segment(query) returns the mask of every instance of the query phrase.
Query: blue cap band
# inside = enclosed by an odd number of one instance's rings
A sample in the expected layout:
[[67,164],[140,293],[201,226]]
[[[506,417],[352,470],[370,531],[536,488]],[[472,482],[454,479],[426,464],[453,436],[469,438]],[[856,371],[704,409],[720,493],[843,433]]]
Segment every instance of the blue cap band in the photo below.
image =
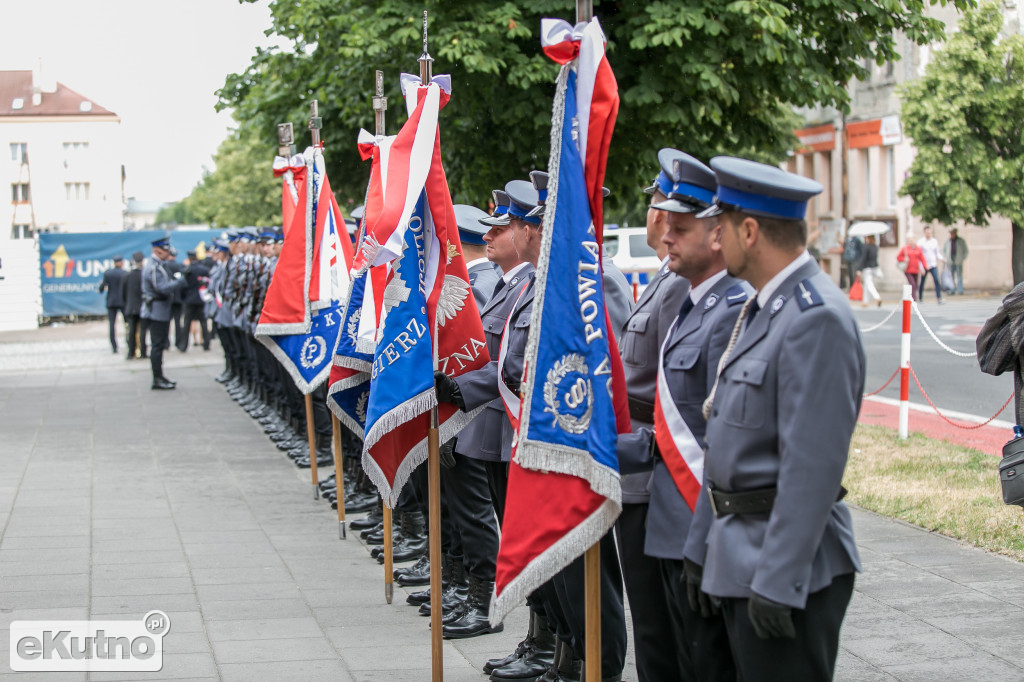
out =
[[548,190],[546,188],[544,189],[538,190],[539,203],[543,204],[546,200],[548,194]]
[[793,201],[746,192],[725,186],[719,186],[717,198],[718,202],[728,204],[743,209],[764,213],[786,219],[802,220],[805,216],[808,201]]
[[661,171],[655,180],[654,183],[658,190],[667,197],[671,191],[673,186],[673,180],[663,171]]
[[714,199],[714,192],[703,187],[683,182],[674,185],[666,196],[674,199],[673,195],[680,195],[692,198],[709,205],[713,203]]
[[527,211],[518,207],[515,203],[510,205],[508,213],[528,223],[537,225],[541,224],[541,220],[539,216],[529,217],[527,215]]
[[507,214],[509,211],[509,207],[504,205],[497,205],[492,215],[494,216],[503,215]]
[[460,228],[459,233],[460,240],[463,244],[480,245],[485,245],[486,243],[480,234]]

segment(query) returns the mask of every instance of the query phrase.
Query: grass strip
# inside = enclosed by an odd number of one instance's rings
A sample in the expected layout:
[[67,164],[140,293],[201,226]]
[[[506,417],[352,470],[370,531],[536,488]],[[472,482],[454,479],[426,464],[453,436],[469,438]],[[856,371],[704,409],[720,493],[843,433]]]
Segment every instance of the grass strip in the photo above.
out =
[[859,506],[1024,562],[1024,514],[1021,507],[1003,505],[998,474],[999,457],[973,449],[916,434],[903,441],[899,440],[896,430],[877,426],[857,425],[843,482],[850,492],[846,499]]

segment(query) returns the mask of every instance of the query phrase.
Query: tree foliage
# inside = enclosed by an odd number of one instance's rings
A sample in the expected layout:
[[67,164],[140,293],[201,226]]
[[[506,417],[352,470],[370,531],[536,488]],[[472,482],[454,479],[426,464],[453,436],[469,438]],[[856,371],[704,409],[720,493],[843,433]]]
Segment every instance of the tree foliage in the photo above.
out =
[[[541,53],[538,34],[541,17],[575,18],[572,0],[374,0],[272,0],[272,31],[292,44],[291,51],[258,50],[246,72],[229,75],[219,94],[221,107],[233,107],[242,125],[263,140],[268,158],[273,152],[277,122],[305,122],[311,98],[320,102],[331,182],[340,195],[361,200],[368,170],[359,162],[354,143],[358,127],[373,128],[371,102],[374,69],[384,69],[389,100],[388,132],[394,132],[406,117],[397,86],[400,71],[418,73],[422,10],[430,10],[430,47],[435,73],[451,73],[454,99],[441,115],[447,173],[456,200],[484,205],[490,190],[547,163],[555,65]],[[778,162],[795,144],[793,107],[825,104],[846,108],[848,80],[866,75],[864,61],[898,60],[894,36],[898,31],[923,44],[942,36],[942,23],[923,15],[927,5],[948,0],[810,0],[783,2],[771,0],[599,0],[593,4],[607,35],[609,59],[618,80],[621,105],[608,165],[609,211],[612,219],[643,203],[639,190],[657,171],[655,151],[672,145],[705,159],[722,152]],[[961,8],[974,0],[949,0]]]
[[280,182],[273,177],[272,168],[273,157],[246,126],[236,129],[222,142],[214,156],[215,170],[207,171],[188,197],[168,209],[165,219],[172,222],[185,223],[205,222],[214,227],[243,226],[272,226],[280,224]]
[[1022,280],[1020,249],[1024,246],[1020,226],[1024,224],[1024,46],[1024,39],[1019,35],[1000,38],[1004,15],[996,2],[988,2],[961,17],[960,29],[926,67],[923,77],[904,86],[902,114],[906,132],[913,139],[917,153],[900,193],[913,197],[913,213],[928,221],[950,224],[963,220],[985,227],[993,215],[1006,216],[1013,225],[1013,270],[1015,283]]

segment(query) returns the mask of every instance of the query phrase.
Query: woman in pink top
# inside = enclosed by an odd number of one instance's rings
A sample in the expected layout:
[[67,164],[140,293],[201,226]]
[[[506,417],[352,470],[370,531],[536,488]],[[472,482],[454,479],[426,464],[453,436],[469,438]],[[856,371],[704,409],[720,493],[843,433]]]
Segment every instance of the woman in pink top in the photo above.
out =
[[920,273],[926,273],[928,269],[922,250],[912,239],[912,235],[909,232],[906,236],[907,242],[897,255],[897,262],[907,262],[907,266],[904,273],[909,284],[911,284],[913,300],[917,301],[918,293],[918,280]]

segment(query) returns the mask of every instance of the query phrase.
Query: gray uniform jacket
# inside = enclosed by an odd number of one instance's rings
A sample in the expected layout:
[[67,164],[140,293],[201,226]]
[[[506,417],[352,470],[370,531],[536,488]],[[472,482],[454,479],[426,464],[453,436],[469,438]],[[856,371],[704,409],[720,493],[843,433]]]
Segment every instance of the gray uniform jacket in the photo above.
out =
[[[513,431],[498,391],[498,363],[501,338],[507,320],[509,325],[507,354],[504,370],[504,380],[513,387],[522,380],[524,354],[529,333],[534,295],[534,268],[530,264],[488,302],[482,314],[483,326],[491,361],[483,367],[454,378],[459,386],[468,411],[487,405],[461,433],[455,451],[469,457],[491,461],[510,461]],[[523,286],[528,288],[520,297]]]
[[489,262],[484,263],[478,263],[467,269],[468,279],[477,303],[477,308],[481,313],[491,297],[495,287],[502,274],[500,268]]
[[223,288],[225,273],[225,265],[221,262],[216,262],[210,272],[210,279],[209,290],[214,296],[213,300],[206,302],[204,306],[204,311],[207,319],[212,319],[218,314],[219,310],[217,299],[218,296],[223,296]]
[[[676,407],[698,443],[703,444],[707,425],[702,414],[703,403],[713,385],[719,360],[727,345],[742,305],[754,291],[747,283],[726,274],[705,293],[686,317],[676,325],[665,347],[664,366],[668,386]],[[619,436],[620,468],[625,472],[641,469],[653,469],[644,554],[665,559],[682,559],[684,547],[691,532],[694,515],[680,493],[663,459],[652,460],[650,453],[652,429],[642,428],[637,433]]]
[[604,297],[613,333],[620,331],[632,312],[634,307],[632,288],[625,276],[609,258],[604,258],[602,262]]
[[143,303],[140,317],[157,321],[169,321],[171,317],[171,307],[175,292],[184,287],[185,283],[184,278],[174,279],[164,264],[151,257],[145,260],[143,267],[142,287],[143,293]]
[[238,279],[238,265],[241,259],[236,256],[231,256],[224,266],[219,292],[221,296],[221,305],[215,315],[214,320],[218,326],[226,328],[235,326],[235,318],[232,308],[235,292],[234,288]]
[[848,508],[837,499],[864,388],[865,358],[857,325],[845,296],[812,260],[785,279],[741,335],[722,373],[707,431],[706,483],[729,493],[777,487],[777,496],[770,514],[728,515],[711,519],[702,589],[713,596],[745,598],[753,593],[795,608],[804,609],[808,595],[830,585],[834,577],[861,569]]
[[[652,411],[655,397],[658,359],[661,347],[668,332],[690,287],[687,280],[674,274],[664,264],[652,278],[638,300],[634,309],[618,337],[618,343],[624,368],[628,395],[631,402],[631,422],[634,433],[642,427],[652,428],[651,420],[638,418],[633,403],[644,403]],[[628,504],[648,503],[651,472],[628,474],[622,478],[622,502]]]

